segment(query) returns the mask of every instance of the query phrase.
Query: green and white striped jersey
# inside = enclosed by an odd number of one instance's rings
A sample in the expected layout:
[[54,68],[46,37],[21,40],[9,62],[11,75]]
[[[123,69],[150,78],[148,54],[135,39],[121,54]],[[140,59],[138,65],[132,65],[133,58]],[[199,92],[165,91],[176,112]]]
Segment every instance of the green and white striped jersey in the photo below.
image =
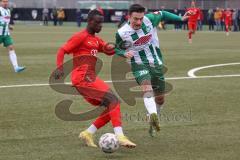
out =
[[160,11],[148,14],[144,15],[143,22],[141,28],[142,29],[136,30],[132,29],[129,23],[127,23],[121,27],[118,31],[116,35],[116,44],[117,46],[115,50],[117,54],[123,56],[126,52],[131,51],[135,52],[134,53],[134,57],[131,59],[131,63],[142,64],[153,66],[162,65],[163,63],[162,57],[159,45],[159,41],[158,39],[156,25],[157,27],[161,20],[162,21],[170,20],[173,21],[181,21],[181,17],[178,16],[174,14],[164,11]]
[[10,18],[11,16],[10,9],[6,9],[2,7],[0,7],[0,36],[3,36],[10,35],[9,28]]

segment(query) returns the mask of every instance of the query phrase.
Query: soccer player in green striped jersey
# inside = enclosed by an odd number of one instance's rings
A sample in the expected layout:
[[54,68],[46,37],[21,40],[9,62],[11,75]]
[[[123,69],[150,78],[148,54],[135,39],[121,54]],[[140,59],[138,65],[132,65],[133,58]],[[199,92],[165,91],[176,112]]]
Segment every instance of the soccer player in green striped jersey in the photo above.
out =
[[151,136],[154,128],[155,131],[160,131],[159,119],[160,111],[164,102],[164,95],[165,85],[163,71],[163,60],[159,44],[156,28],[161,21],[185,21],[188,17],[186,13],[182,18],[176,15],[166,11],[159,11],[151,13],[144,15],[145,11],[145,8],[138,4],[132,4],[129,9],[129,21],[119,29],[116,34],[116,43],[117,47],[115,49],[116,54],[127,58],[132,68],[132,72],[137,82],[141,87],[144,93],[143,97],[145,106],[148,112],[149,117],[150,121],[150,132]]
[[18,73],[19,72],[23,71],[26,68],[24,67],[18,66],[17,57],[14,49],[13,42],[13,41],[10,35],[9,28],[11,31],[12,27],[9,25],[11,16],[10,9],[8,9],[8,5],[9,1],[7,0],[0,0],[1,5],[0,8],[0,44],[3,43],[4,47],[6,47],[8,49],[9,55],[10,60],[14,68],[14,71]]

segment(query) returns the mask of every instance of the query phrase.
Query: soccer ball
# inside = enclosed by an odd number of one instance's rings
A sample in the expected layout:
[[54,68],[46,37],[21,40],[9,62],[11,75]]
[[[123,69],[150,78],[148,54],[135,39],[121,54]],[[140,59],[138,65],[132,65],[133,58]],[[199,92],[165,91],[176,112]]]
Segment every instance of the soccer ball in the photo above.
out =
[[103,134],[100,138],[99,142],[99,146],[103,152],[108,153],[112,153],[116,151],[119,147],[119,142],[115,134],[109,133],[105,133],[107,134]]

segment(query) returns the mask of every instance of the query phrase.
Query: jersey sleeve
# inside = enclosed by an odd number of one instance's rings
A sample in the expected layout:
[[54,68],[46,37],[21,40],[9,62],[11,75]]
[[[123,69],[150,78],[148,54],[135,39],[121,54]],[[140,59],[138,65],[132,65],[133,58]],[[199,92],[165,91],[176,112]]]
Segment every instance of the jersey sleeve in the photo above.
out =
[[84,40],[86,36],[87,35],[81,34],[83,35],[79,34],[75,34],[77,35],[72,36],[62,47],[67,54],[68,54],[72,53],[75,49],[79,47]]
[[106,42],[100,38],[98,37],[97,36],[97,40],[99,44],[99,48],[98,51],[100,52],[104,52],[104,47],[106,44]]
[[113,48],[111,49],[108,48],[108,43],[101,39],[102,38],[96,37],[98,38],[99,46],[99,52],[101,52],[107,55],[113,55],[115,52]]
[[166,11],[156,11],[158,12],[151,13],[144,15],[153,23],[151,24],[155,27],[159,25],[158,24],[161,22],[159,21],[182,21],[181,17]]
[[124,47],[123,49],[124,42],[118,32],[117,31],[115,38],[115,42],[116,46],[115,49],[115,54],[119,55],[120,56],[124,57],[125,51]]
[[197,13],[198,15],[199,18],[201,15],[201,10],[199,8]]

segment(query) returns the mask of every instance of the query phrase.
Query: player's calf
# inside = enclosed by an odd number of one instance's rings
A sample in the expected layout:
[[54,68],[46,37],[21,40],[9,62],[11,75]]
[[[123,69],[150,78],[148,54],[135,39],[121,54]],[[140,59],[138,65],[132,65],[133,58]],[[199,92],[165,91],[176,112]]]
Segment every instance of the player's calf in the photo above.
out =
[[14,68],[14,71],[17,73],[24,71],[26,68],[18,65],[17,56],[15,51],[13,45],[10,45],[6,48],[8,48],[9,54],[9,58]]

